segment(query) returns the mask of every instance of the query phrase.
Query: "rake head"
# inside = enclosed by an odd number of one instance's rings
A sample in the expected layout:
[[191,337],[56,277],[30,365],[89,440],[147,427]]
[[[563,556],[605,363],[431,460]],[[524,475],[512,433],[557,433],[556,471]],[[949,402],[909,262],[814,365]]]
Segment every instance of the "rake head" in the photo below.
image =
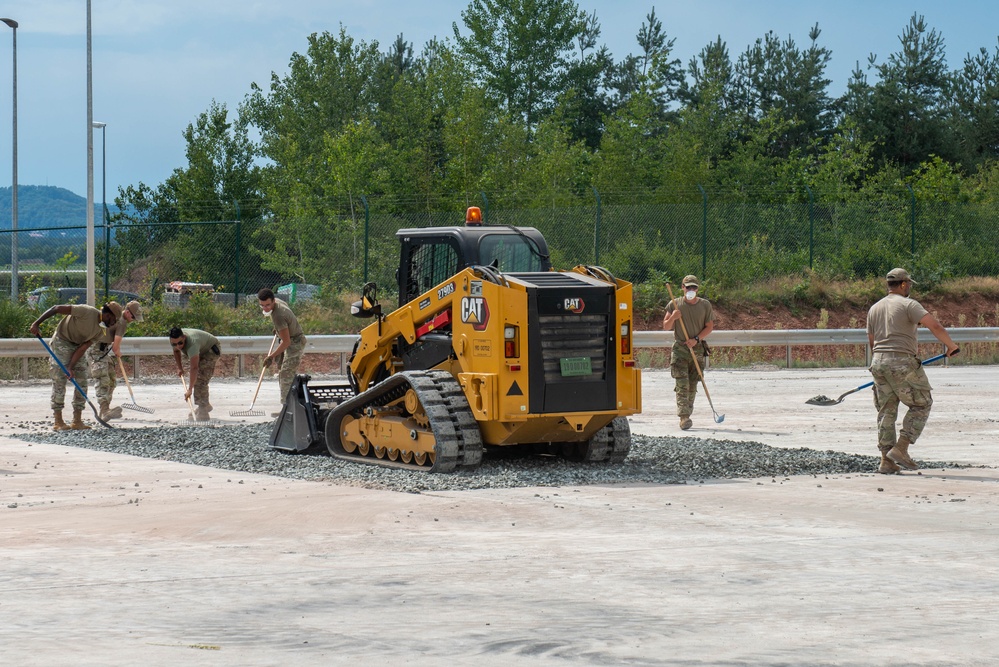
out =
[[249,410],[235,411],[229,411],[230,416],[263,416],[264,412],[260,410],[248,409]]
[[132,403],[122,403],[121,406],[123,408],[137,411],[149,414],[154,414],[154,410]]

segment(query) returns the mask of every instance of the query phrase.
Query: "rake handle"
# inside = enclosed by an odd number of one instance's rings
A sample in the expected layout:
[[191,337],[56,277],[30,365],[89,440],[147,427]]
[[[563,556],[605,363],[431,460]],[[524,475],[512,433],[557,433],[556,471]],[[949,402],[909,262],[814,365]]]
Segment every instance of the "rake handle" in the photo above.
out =
[[185,396],[191,412],[192,419],[196,418],[195,417],[195,410],[193,402],[191,398],[186,396],[188,389],[186,381],[182,373],[180,377],[184,390]]
[[[249,409],[253,408],[261,387],[264,374],[267,368],[267,365],[263,365],[261,370],[253,397]],[[274,346],[278,338],[276,333],[272,339],[270,347],[268,351],[268,358],[273,351]]]
[[125,368],[122,361],[121,357],[118,357],[118,362],[121,372],[126,384],[129,393],[133,403],[135,402],[134,394]]

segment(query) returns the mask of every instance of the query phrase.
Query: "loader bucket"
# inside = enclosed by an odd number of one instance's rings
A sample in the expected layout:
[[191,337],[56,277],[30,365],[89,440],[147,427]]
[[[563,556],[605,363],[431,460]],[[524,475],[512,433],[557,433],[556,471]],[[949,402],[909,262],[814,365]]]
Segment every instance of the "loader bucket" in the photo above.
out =
[[301,453],[311,449],[325,451],[325,417],[330,410],[342,401],[353,396],[355,392],[346,384],[324,385],[309,385],[311,375],[297,375],[293,381],[272,431],[269,442],[271,448],[294,453]]

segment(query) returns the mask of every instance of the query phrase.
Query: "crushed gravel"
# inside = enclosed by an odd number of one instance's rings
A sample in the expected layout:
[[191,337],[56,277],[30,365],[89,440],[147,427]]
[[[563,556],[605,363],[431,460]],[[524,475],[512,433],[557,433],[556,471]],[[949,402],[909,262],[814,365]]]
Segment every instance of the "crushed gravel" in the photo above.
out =
[[[721,478],[783,478],[795,475],[824,475],[850,473],[875,473],[879,458],[826,450],[776,448],[758,442],[679,437],[653,437],[635,434],[628,458],[621,464],[575,464],[556,457],[530,456],[515,458],[487,454],[478,470],[431,474],[340,461],[325,455],[290,454],[269,448],[270,423],[222,427],[202,426],[169,427],[12,434],[25,441],[50,443],[224,469],[345,485],[409,492],[525,487],[647,483],[670,484],[697,482]],[[933,463],[935,467],[964,467],[957,464]]]

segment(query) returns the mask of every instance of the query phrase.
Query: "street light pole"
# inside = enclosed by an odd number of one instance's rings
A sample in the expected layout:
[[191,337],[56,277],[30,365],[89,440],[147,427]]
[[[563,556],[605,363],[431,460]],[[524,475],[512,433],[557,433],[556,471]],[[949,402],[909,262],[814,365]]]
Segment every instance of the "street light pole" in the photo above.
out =
[[87,286],[86,301],[87,305],[94,306],[96,293],[95,267],[94,211],[93,176],[93,122],[92,65],[92,53],[91,0],[87,0],[86,7],[86,59],[87,79],[86,83],[87,93],[87,214],[86,244],[87,262],[86,268],[87,274]]
[[106,123],[95,121],[92,124],[93,128],[102,130],[102,223],[104,227],[105,255],[104,278],[104,294],[105,302],[109,297],[109,259],[110,241],[109,224],[107,216],[106,197]]
[[18,237],[17,233],[18,225],[18,179],[17,168],[18,164],[17,151],[17,71],[16,48],[16,31],[19,25],[17,21],[9,18],[2,18],[1,21],[13,29],[13,106],[12,125],[13,129],[12,152],[12,220],[11,243],[11,300],[16,301],[18,297]]

